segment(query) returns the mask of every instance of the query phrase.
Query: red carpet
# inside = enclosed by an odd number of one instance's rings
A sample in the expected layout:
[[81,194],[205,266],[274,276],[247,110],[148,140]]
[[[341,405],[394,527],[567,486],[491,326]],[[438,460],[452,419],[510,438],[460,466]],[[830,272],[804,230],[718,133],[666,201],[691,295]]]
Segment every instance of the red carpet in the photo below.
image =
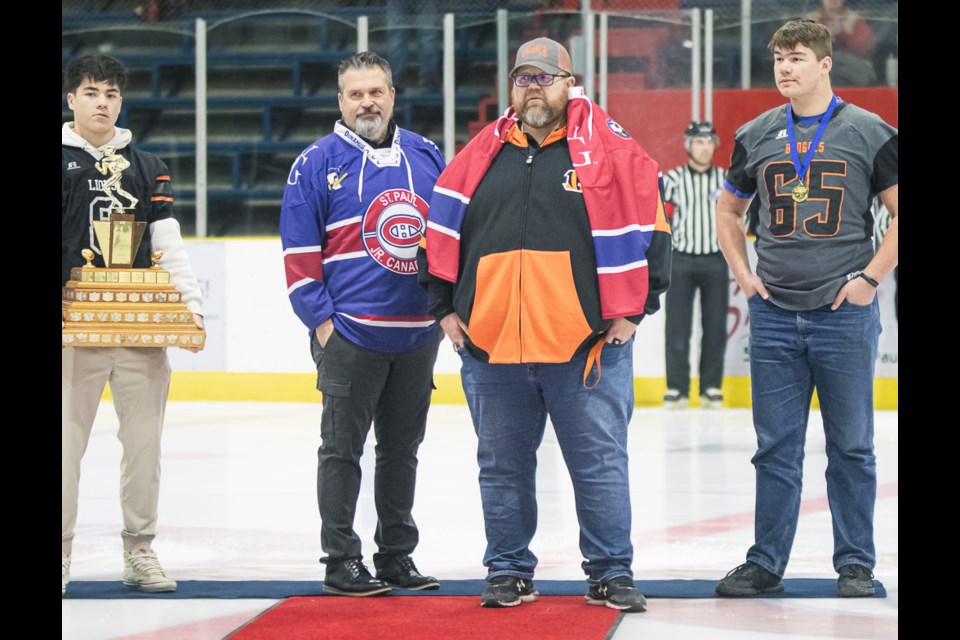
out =
[[408,638],[446,638],[460,640],[488,640],[492,638],[515,638],[527,640],[604,640],[620,612],[604,607],[588,605],[582,596],[545,596],[534,602],[507,609],[486,609],[479,606],[479,598],[475,596],[439,596],[424,598],[401,598],[395,597],[359,598],[326,596],[289,598],[229,636],[230,640],[404,640]]

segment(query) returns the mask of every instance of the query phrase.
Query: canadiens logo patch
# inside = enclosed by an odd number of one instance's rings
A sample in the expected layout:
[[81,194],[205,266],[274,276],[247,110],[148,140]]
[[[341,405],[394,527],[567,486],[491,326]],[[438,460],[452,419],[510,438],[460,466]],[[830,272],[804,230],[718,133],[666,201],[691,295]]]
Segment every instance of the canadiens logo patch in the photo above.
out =
[[328,190],[339,190],[342,186],[342,182],[349,174],[345,172],[341,174],[341,170],[338,168],[327,174],[327,182]]
[[362,241],[369,255],[383,267],[398,274],[413,275],[417,274],[416,255],[419,244],[424,232],[429,207],[423,199],[411,191],[402,189],[391,189],[383,192],[375,198],[363,216],[362,227]]
[[575,192],[582,193],[581,185],[575,169],[571,169],[565,172],[563,186],[564,190]]
[[618,123],[611,119],[607,119],[606,123],[609,129],[616,135],[624,139],[630,139],[630,134]]

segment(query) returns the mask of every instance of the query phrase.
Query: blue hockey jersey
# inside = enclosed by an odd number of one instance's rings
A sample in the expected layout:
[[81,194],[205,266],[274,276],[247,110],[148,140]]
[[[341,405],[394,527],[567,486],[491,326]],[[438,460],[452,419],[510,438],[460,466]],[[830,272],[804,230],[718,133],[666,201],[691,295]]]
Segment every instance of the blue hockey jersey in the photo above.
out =
[[359,346],[383,352],[401,352],[424,345],[436,329],[434,319],[428,312],[426,294],[417,281],[416,253],[427,222],[430,194],[445,163],[436,146],[423,137],[396,126],[390,146],[376,149],[339,121],[333,133],[313,143],[293,162],[285,189],[280,220],[288,294],[297,317],[312,331],[330,316],[340,334]]

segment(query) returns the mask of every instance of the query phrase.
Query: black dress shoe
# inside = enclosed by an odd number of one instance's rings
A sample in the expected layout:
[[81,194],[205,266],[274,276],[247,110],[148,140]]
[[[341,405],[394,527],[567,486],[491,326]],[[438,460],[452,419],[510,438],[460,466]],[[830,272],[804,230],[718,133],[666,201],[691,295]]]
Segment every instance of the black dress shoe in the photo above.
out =
[[434,577],[421,575],[410,556],[404,555],[392,557],[377,570],[377,578],[387,583],[392,587],[410,590],[434,590],[439,588],[440,582]]
[[379,579],[372,576],[366,566],[358,559],[350,559],[328,564],[323,589],[325,593],[349,596],[369,596],[387,593],[391,590],[391,586]]

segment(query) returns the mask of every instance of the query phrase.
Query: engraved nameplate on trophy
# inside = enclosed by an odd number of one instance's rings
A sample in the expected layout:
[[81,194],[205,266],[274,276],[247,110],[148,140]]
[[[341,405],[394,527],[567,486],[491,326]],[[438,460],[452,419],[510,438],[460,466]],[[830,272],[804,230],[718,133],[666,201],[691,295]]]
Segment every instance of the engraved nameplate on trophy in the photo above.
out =
[[136,222],[133,214],[111,213],[109,220],[93,221],[96,238],[107,267],[132,267],[140,244],[146,228],[146,222]]

